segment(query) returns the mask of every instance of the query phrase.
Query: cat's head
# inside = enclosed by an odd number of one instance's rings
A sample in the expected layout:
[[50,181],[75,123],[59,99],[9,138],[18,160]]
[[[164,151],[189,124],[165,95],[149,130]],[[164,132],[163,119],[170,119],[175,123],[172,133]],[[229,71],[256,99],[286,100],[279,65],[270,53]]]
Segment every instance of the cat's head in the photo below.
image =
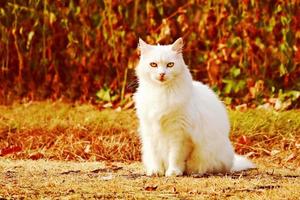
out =
[[169,83],[181,74],[183,70],[186,66],[184,62],[182,54],[183,42],[182,38],[178,38],[173,44],[167,45],[150,45],[145,42],[141,39],[139,39],[139,43],[138,47],[140,52],[140,60],[136,70],[138,78],[143,80],[152,82],[156,84],[165,84]]

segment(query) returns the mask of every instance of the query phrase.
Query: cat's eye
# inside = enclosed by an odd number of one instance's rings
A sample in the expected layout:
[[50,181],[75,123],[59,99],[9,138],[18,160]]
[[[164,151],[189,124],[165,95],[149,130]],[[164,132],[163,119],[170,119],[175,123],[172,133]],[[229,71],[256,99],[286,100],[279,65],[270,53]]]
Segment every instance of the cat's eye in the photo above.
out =
[[152,67],[157,67],[157,63],[153,62],[151,62],[150,65]]
[[169,68],[174,66],[174,62],[169,62],[169,64],[168,62],[166,66],[169,67]]

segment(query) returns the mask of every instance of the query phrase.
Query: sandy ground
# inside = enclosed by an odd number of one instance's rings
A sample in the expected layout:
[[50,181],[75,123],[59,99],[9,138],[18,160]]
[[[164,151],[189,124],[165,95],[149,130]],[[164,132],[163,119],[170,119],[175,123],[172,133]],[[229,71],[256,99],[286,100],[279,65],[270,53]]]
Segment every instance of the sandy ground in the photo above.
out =
[[259,164],[264,162],[259,160],[258,169],[233,174],[223,175],[219,174],[215,175],[199,175],[179,177],[147,177],[144,175],[143,168],[140,162],[124,163],[112,162],[114,163],[102,162],[74,162],[52,161],[40,160],[36,161],[30,160],[16,160],[0,159],[0,199],[241,199],[299,199],[300,195],[300,169],[282,169],[266,164]]

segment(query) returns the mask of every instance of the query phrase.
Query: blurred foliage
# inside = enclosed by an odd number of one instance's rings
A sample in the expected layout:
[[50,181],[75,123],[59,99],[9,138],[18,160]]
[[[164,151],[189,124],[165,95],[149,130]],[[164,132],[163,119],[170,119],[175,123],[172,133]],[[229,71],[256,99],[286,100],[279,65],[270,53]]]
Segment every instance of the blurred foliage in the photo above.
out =
[[244,0],[240,1],[234,0],[217,1],[209,0],[159,0],[155,1],[145,0],[92,0],[88,1],[78,0],[0,0],[0,103],[9,103],[16,99],[37,100],[48,99],[64,99],[96,102],[101,101],[123,102],[136,87],[134,68],[138,59],[137,44],[138,36],[150,43],[170,43],[179,37],[184,37],[185,44],[184,57],[192,72],[195,79],[211,85],[227,104],[254,106],[264,104],[275,105],[287,108],[300,107],[300,4],[298,0]]

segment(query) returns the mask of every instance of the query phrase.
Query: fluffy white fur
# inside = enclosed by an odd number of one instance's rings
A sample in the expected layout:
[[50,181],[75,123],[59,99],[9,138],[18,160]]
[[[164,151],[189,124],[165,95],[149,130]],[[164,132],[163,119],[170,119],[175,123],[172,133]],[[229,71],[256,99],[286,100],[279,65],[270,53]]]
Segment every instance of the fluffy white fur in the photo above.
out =
[[[148,175],[180,176],[184,173],[188,174],[197,173],[215,173],[220,172],[224,173],[233,171],[244,170],[255,166],[245,158],[235,154],[232,146],[228,138],[230,126],[226,110],[224,106],[211,89],[199,82],[193,80],[188,68],[183,59],[182,54],[183,40],[180,38],[170,45],[149,45],[140,39],[139,44],[139,49],[141,53],[140,61],[136,69],[136,73],[139,81],[139,86],[134,96],[135,103],[137,114],[140,124],[139,131],[142,143],[142,159]],[[172,67],[166,67],[169,62],[175,63]],[[158,65],[154,67],[149,64],[154,63]]]

